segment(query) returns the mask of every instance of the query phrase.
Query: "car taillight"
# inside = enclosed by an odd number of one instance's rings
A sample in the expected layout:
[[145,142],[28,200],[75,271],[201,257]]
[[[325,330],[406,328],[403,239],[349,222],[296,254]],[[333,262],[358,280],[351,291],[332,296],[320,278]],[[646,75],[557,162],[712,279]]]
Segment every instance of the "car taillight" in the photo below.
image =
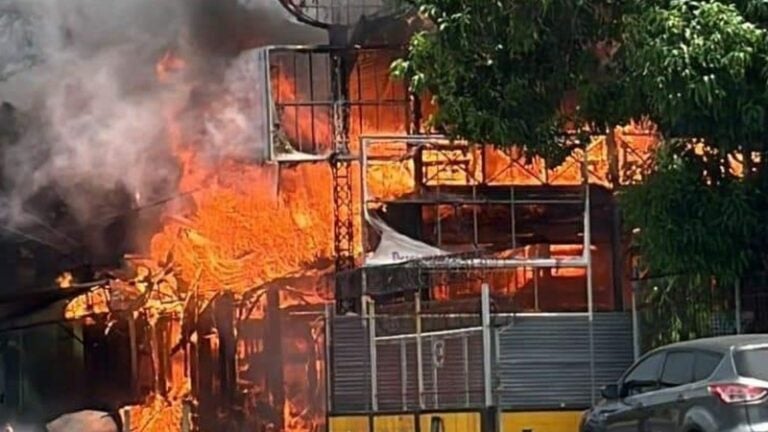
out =
[[711,394],[716,396],[723,402],[727,404],[746,403],[755,402],[764,398],[768,393],[768,389],[740,384],[717,384],[715,385],[710,385],[709,390]]

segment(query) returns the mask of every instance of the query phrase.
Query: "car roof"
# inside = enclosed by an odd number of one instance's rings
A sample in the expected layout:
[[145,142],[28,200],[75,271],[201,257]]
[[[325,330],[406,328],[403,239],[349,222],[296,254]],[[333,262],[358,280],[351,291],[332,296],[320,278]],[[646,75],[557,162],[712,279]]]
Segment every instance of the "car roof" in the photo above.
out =
[[726,353],[733,348],[737,348],[745,346],[763,344],[768,345],[768,334],[751,334],[749,335],[738,335],[704,338],[671,344],[660,348],[654,351],[684,348],[695,349],[699,349]]

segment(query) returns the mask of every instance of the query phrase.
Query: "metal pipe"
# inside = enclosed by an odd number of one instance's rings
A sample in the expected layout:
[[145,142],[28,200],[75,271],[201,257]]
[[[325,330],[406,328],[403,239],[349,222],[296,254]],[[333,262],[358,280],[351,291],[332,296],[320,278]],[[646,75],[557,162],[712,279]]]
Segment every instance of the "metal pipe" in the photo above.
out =
[[636,286],[637,282],[632,280],[631,304],[632,326],[632,330],[634,361],[638,360],[640,356],[640,349],[639,326],[636,298],[637,287]]
[[464,379],[464,386],[465,406],[469,408],[470,402],[470,397],[469,374],[469,346],[468,339],[465,334],[462,338],[463,351]]
[[[503,199],[493,199],[489,198],[471,199],[458,197],[444,198],[436,197],[434,198],[415,198],[389,199],[369,199],[366,203],[381,204],[393,203],[414,204],[474,204],[478,205],[489,204],[512,204],[511,200]],[[568,199],[532,199],[530,200],[518,200],[513,202],[516,204],[526,205],[535,204],[545,205],[568,204],[582,204],[584,200]],[[370,160],[380,161],[388,159],[375,158]],[[326,156],[315,156],[319,158]]]
[[484,392],[484,403],[487,408],[493,405],[492,395],[491,362],[492,349],[491,348],[491,333],[490,310],[490,295],[488,283],[483,283],[481,287],[481,305],[482,325],[483,347],[483,370]]
[[267,137],[267,160],[274,160],[274,140],[276,129],[275,131],[274,116],[274,105],[272,101],[271,74],[270,67],[270,56],[271,48],[265,48],[262,53],[264,65],[263,69],[264,75],[264,88],[265,106],[267,119],[267,123],[266,127],[268,136]]
[[[365,238],[366,240],[365,228],[370,219],[367,206],[368,198],[367,172],[368,168],[367,147],[369,143],[369,139],[365,137],[359,137],[360,167],[361,213],[361,223],[363,239],[363,246],[365,246]],[[366,258],[366,253],[363,249],[362,260],[362,265],[365,266]]]
[[424,338],[441,337],[459,334],[463,334],[474,331],[481,332],[483,327],[469,327],[467,328],[427,332],[422,333],[418,331],[414,334],[406,334],[386,336],[377,337],[376,340],[380,342],[383,341],[387,341],[404,339],[415,338]]
[[365,309],[369,325],[368,327],[369,335],[370,376],[371,394],[371,407],[374,412],[378,410],[377,379],[377,347],[375,313],[375,304],[373,299],[365,295],[364,300],[366,304]]
[[331,377],[331,372],[333,369],[332,334],[332,320],[334,307],[333,303],[325,304],[325,324],[324,328],[325,334],[325,370],[327,409],[328,412],[332,412],[333,408],[333,383]]
[[[588,312],[523,312],[519,313],[495,313],[494,316],[499,318],[534,317],[584,317],[588,316]],[[446,314],[436,313],[432,314],[428,313],[423,313],[421,318],[476,318],[478,314],[464,313],[444,313]],[[423,333],[423,335],[429,335],[433,333],[436,335],[441,335],[452,334],[458,330],[446,330],[427,333]],[[378,313],[377,318],[388,318],[392,317],[397,318],[405,315],[397,314],[384,314]],[[459,329],[462,330],[472,329],[480,331],[481,327],[471,327]],[[378,338],[380,340],[393,336],[383,336]]]
[[[437,245],[439,248],[442,244],[442,227],[440,211],[440,206],[438,203],[435,207],[436,226],[437,232]],[[439,184],[438,187],[438,194],[440,193],[439,190]]]
[[434,395],[433,402],[433,407],[438,410],[439,404],[439,395],[438,374],[436,361],[437,359],[436,353],[437,343],[433,335],[431,338],[431,347],[432,361],[430,362],[432,370],[432,374],[433,394]]
[[509,202],[510,208],[510,218],[512,241],[512,248],[514,249],[517,247],[516,242],[516,228],[515,205],[515,201],[514,186],[510,186],[510,198]]
[[408,400],[407,396],[408,392],[408,383],[407,376],[408,378],[407,347],[406,340],[401,338],[400,342],[401,384],[401,397],[402,407],[403,411],[406,411],[408,407]]
[[741,281],[737,280],[735,283],[735,293],[734,291],[735,299],[734,303],[735,307],[735,328],[736,334],[742,334],[742,314],[741,307],[742,309],[741,290]]
[[588,166],[588,149],[585,148],[584,153],[583,175],[585,187],[584,229],[584,248],[583,252],[587,267],[587,287],[589,350],[590,384],[590,400],[592,405],[596,403],[595,392],[596,388],[595,365],[594,317],[594,302],[591,245],[590,188],[587,168]]
[[534,276],[534,308],[535,312],[540,310],[539,303],[539,270],[535,268],[533,269],[532,269]]
[[429,260],[424,260],[412,265],[422,269],[450,269],[473,268],[483,269],[484,268],[510,268],[521,267],[544,268],[586,268],[588,264],[586,260],[581,258],[565,258],[561,259],[545,258],[520,259],[516,258],[503,259],[487,258],[453,258]]
[[[473,240],[475,249],[479,248],[478,217],[478,205],[473,205],[473,230],[474,236]],[[476,186],[477,185],[473,185],[472,190],[473,200],[476,200],[477,193]]]
[[416,292],[415,305],[416,333],[417,374],[418,403],[419,409],[424,409],[424,393],[423,370],[423,351],[421,333],[422,329],[421,316],[421,289]]
[[[308,57],[308,74],[310,78],[309,87],[310,100],[313,102],[315,101],[315,90],[314,82],[311,78],[315,76],[314,71],[314,66],[313,57],[314,57],[311,53]],[[311,135],[312,145],[313,151],[318,152],[316,133],[315,105],[313,104],[310,109],[311,129]],[[300,117],[297,112],[296,118],[298,119]],[[297,90],[296,95],[299,94]],[[297,75],[296,71],[293,72]]]
[[[277,44],[273,45],[266,45],[257,49],[268,49],[272,51],[279,52],[321,53],[327,54],[328,53],[340,51],[349,51],[349,47],[347,46],[328,44]],[[353,47],[353,51],[358,52],[368,52],[384,50],[392,52],[398,52],[397,48],[393,48],[391,45],[381,44],[371,44],[363,47],[357,46]]]
[[378,359],[376,355],[376,308],[372,298],[366,296],[362,298],[365,303],[364,310],[368,320],[368,355],[370,356],[371,378],[371,408],[374,412],[379,409],[378,387]]

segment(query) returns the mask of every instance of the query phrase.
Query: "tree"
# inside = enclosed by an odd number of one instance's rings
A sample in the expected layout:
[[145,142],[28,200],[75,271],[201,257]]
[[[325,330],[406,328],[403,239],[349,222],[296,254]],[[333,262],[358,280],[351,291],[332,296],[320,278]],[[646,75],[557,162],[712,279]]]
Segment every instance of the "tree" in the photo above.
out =
[[[655,172],[640,186],[627,190],[624,196],[624,208],[628,223],[641,229],[637,240],[643,255],[653,270],[664,273],[711,275],[724,279],[738,279],[747,272],[765,270],[766,234],[762,221],[766,215],[764,194],[766,190],[765,150],[768,56],[765,25],[768,9],[764,1],[673,1],[650,5],[641,12],[626,18],[626,67],[646,107],[645,113],[659,126],[665,137]],[[733,172],[733,158],[741,158],[746,169],[743,173]],[[697,143],[683,137],[697,137]],[[760,155],[753,160],[753,152]]]
[[[619,2],[558,0],[463,0],[457,1],[409,0],[434,26],[434,30],[418,33],[411,40],[408,57],[393,64],[396,73],[410,78],[411,85],[416,91],[426,90],[433,95],[438,109],[433,122],[446,133],[479,142],[501,145],[520,145],[533,154],[545,157],[551,165],[561,163],[573,148],[558,141],[564,129],[574,129],[586,125],[601,129],[615,121],[616,105],[610,112],[604,109],[603,96],[615,90],[618,76],[613,60],[620,34]],[[575,96],[581,101],[578,107],[565,107]]]
[[[408,78],[415,90],[429,90],[439,107],[433,123],[449,135],[497,145],[519,145],[557,165],[573,148],[556,139],[566,128],[599,131],[633,119],[648,118],[657,125],[662,138],[655,169],[644,184],[621,191],[626,227],[635,229],[637,244],[651,271],[736,279],[748,271],[765,270],[766,232],[760,223],[766,215],[766,192],[765,148],[768,69],[768,46],[766,38],[768,3],[763,0],[704,1],[684,0],[407,0],[434,24],[434,28],[412,37],[407,57],[393,64],[394,71]],[[733,160],[747,154],[760,156],[743,158],[746,173],[735,172]],[[565,110],[564,102],[570,98],[577,102]]]

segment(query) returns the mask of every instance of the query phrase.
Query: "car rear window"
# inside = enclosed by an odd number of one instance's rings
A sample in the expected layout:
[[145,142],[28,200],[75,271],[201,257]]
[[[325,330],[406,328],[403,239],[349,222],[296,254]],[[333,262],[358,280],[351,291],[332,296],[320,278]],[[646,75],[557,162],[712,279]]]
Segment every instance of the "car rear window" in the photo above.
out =
[[694,369],[694,381],[700,381],[709,378],[720,363],[722,359],[722,355],[705,352],[697,352]]
[[768,348],[764,348],[762,349],[756,349],[739,351],[735,353],[734,359],[737,371],[740,376],[768,381]]

